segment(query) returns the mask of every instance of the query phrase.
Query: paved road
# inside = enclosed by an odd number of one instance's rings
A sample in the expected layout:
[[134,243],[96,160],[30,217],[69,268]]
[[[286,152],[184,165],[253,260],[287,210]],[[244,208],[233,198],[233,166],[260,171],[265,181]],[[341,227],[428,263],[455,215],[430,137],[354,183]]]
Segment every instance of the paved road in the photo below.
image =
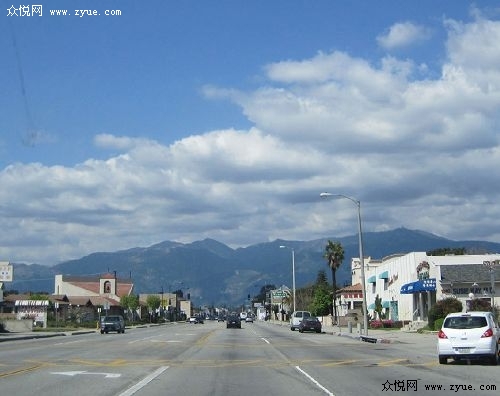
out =
[[[144,328],[128,329],[125,334],[103,334],[95,333],[20,340],[0,343],[0,387],[2,394],[31,395],[113,395],[126,396],[137,394],[142,396],[165,395],[288,395],[292,394],[345,396],[366,394],[373,395],[385,395],[389,392],[420,394],[435,393],[450,395],[458,393],[450,385],[470,387],[475,390],[459,391],[463,395],[496,395],[500,386],[498,379],[499,367],[476,364],[455,363],[444,366],[438,364],[435,349],[435,335],[397,332],[371,331],[369,335],[380,342],[375,343],[363,342],[353,334],[332,332],[321,334],[291,332],[288,327],[259,322],[243,325],[242,329],[226,329],[224,323],[206,322],[203,326],[184,323]],[[428,386],[443,386],[442,390],[424,389]]]

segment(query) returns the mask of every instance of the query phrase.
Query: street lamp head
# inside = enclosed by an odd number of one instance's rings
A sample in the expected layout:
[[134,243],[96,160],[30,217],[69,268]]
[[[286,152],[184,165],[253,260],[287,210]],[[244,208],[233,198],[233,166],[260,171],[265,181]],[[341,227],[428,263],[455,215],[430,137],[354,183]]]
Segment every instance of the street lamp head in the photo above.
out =
[[322,192],[321,194],[320,192],[320,197],[323,198],[327,198],[333,195],[333,194],[326,192]]
[[282,245],[278,246],[283,249],[284,248],[286,248],[286,246]]

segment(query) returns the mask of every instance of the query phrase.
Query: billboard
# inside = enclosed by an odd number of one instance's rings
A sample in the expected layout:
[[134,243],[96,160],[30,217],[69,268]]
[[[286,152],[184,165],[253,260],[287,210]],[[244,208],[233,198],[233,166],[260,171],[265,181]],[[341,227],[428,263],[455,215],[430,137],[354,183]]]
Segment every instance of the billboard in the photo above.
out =
[[13,266],[8,263],[10,262],[0,262],[0,282],[12,282],[13,278]]

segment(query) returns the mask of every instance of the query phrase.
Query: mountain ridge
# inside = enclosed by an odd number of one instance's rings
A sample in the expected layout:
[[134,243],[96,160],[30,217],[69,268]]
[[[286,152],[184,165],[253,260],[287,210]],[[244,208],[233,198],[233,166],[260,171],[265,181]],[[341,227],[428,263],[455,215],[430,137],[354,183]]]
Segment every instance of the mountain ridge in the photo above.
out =
[[[292,268],[291,249],[294,249],[296,282],[297,288],[313,283],[319,271],[324,270],[330,276],[327,264],[323,257],[324,248],[328,240],[340,242],[345,250],[345,258],[337,273],[338,286],[349,284],[351,280],[350,262],[352,257],[359,257],[358,234],[348,236],[323,238],[309,241],[290,241],[279,239],[234,249],[218,241],[209,238],[189,243],[165,241],[146,247],[138,247],[112,252],[95,252],[78,259],[69,260],[49,267],[36,264],[14,264],[14,282],[4,284],[6,290],[41,292],[53,292],[55,275],[95,275],[116,272],[118,278],[131,278],[134,284],[134,293],[157,293],[161,290],[169,292],[179,289],[189,293],[195,304],[215,304],[238,305],[244,303],[248,294],[253,296],[259,294],[261,288],[267,284],[292,286]],[[410,230],[402,227],[392,230],[363,233],[364,256],[380,259],[393,254],[403,254],[415,251],[429,251],[442,248],[464,248],[472,254],[500,252],[500,244],[486,241],[455,241],[420,230]],[[286,245],[287,249],[279,248]]]

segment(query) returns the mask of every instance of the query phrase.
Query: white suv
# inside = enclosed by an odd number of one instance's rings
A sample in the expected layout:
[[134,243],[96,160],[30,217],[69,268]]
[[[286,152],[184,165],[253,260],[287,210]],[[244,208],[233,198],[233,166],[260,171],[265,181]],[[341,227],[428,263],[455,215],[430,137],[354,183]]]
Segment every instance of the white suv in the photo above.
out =
[[446,364],[449,357],[455,360],[464,359],[487,359],[492,365],[497,365],[499,356],[500,344],[500,329],[498,323],[491,312],[469,312],[467,313],[452,313],[447,315],[444,321],[441,329],[438,333],[438,338],[437,351],[440,364]]
[[293,332],[295,329],[299,329],[299,325],[302,320],[306,318],[311,317],[311,313],[308,311],[294,311],[290,320],[290,328]]

